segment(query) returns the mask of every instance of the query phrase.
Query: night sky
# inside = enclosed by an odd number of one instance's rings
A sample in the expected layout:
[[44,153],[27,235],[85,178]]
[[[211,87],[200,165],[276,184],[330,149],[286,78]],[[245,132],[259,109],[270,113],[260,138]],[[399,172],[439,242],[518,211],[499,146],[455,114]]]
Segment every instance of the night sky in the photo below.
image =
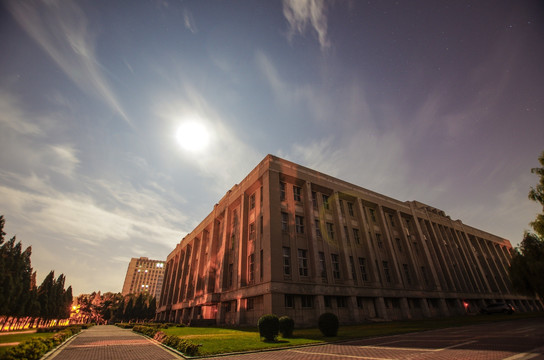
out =
[[463,0],[395,1],[65,1],[3,1],[0,5],[0,214],[5,215],[7,237],[16,235],[25,247],[32,245],[32,263],[40,281],[51,270],[65,274],[76,295],[98,290],[120,292],[130,257],[165,259],[179,241],[211,212],[215,203],[270,153],[402,201],[417,200],[445,211],[452,218],[510,240],[515,247],[541,207],[527,199],[527,192],[539,179],[530,173],[544,147],[544,7],[542,1]]

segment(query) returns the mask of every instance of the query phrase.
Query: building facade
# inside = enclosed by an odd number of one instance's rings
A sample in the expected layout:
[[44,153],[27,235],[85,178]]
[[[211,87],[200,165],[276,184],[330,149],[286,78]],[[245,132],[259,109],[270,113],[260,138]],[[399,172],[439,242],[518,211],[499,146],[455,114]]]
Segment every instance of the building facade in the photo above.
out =
[[158,320],[187,323],[242,324],[255,325],[259,317],[267,313],[291,316],[298,326],[315,326],[320,313],[335,312],[342,324],[356,323],[371,319],[391,320],[445,316],[475,312],[487,304],[498,301],[510,301],[519,311],[542,310],[542,304],[534,298],[515,294],[511,289],[508,272],[512,249],[509,241],[453,220],[442,211],[416,201],[399,201],[279,158],[269,155],[240,183],[234,186],[215,206],[212,212],[176,246],[167,258],[165,278],[157,315]]
[[165,262],[161,260],[151,260],[146,257],[141,257],[139,258],[132,258],[129,263],[122,291],[122,295],[146,293],[155,297],[158,303],[160,299],[161,292],[165,270]]

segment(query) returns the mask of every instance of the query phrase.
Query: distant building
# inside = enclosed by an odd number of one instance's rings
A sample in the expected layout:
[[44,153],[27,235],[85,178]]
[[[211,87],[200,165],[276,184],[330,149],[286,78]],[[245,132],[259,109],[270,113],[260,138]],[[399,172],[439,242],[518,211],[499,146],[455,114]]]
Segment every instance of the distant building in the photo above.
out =
[[451,219],[442,211],[416,201],[399,201],[279,158],[269,155],[242,181],[229,190],[204,220],[176,246],[167,258],[165,278],[157,315],[158,320],[188,323],[246,324],[255,325],[259,317],[267,313],[292,316],[298,326],[315,325],[320,314],[327,312],[336,313],[343,324],[356,323],[371,319],[404,319],[437,317],[476,312],[487,304],[498,301],[510,302],[520,311],[542,310],[542,304],[534,297],[523,296],[512,292],[508,271],[513,248],[509,241]]
[[165,269],[165,262],[160,260],[151,260],[146,257],[141,257],[139,258],[132,258],[129,264],[122,291],[122,295],[145,293],[147,293],[156,297],[159,302]]

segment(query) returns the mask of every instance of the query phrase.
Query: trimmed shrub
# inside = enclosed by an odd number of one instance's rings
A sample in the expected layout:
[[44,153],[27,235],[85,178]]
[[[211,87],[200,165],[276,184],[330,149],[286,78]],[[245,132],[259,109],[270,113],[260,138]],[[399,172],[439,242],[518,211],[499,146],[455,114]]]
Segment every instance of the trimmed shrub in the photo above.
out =
[[288,316],[283,316],[279,318],[279,331],[284,338],[289,338],[293,336],[294,324],[295,326],[294,320]]
[[338,318],[335,314],[331,313],[324,313],[319,316],[318,322],[318,327],[324,336],[329,337],[333,337],[337,335],[339,324]]
[[201,345],[194,344],[190,342],[180,338],[176,336],[170,336],[159,330],[155,327],[139,325],[133,327],[133,331],[143,334],[156,340],[167,346],[179,351],[185,354],[190,356],[194,356],[198,354],[199,348]]
[[267,341],[276,341],[279,331],[279,321],[278,317],[274,314],[268,314],[262,316],[258,321],[258,325],[260,337]]
[[36,360],[41,358],[46,353],[62,343],[72,335],[77,333],[82,329],[78,326],[71,326],[63,329],[64,330],[59,331],[50,338],[32,338],[19,344],[19,345],[9,348],[4,354],[0,355],[0,360],[14,360],[19,359]]

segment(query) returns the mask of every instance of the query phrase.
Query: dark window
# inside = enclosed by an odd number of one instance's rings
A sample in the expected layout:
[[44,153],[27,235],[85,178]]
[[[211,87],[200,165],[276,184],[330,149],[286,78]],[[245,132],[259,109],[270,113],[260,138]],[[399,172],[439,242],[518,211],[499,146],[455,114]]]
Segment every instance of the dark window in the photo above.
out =
[[250,241],[255,240],[255,231],[256,231],[255,227],[255,223],[253,222],[249,224],[249,239]]
[[309,295],[302,295],[301,298],[301,303],[303,308],[312,308],[313,306],[313,296]]
[[308,276],[308,267],[307,250],[303,249],[298,249],[298,255],[299,275],[302,276]]
[[336,254],[331,254],[332,267],[333,273],[333,277],[336,279],[340,279],[340,271],[339,256]]
[[328,223],[327,221],[326,225],[327,229],[327,233],[329,240],[334,240],[334,225],[332,223]]
[[319,252],[320,274],[321,273],[321,278],[327,278],[326,264],[325,259],[325,255],[323,252]]
[[391,282],[390,272],[387,260],[382,262],[384,274],[385,276],[386,282]]
[[254,298],[247,298],[246,303],[247,301],[246,305],[246,309],[249,310],[253,310],[254,308]]
[[331,308],[332,306],[331,301],[331,297],[329,296],[324,296],[324,304],[326,308]]
[[291,267],[290,252],[290,248],[288,247],[283,247],[283,271],[284,275],[291,275]]
[[344,226],[344,231],[346,239],[346,242],[349,243],[350,241],[348,227],[346,226]]
[[256,199],[255,198],[255,193],[251,195],[249,201],[249,209],[252,210],[255,208]]
[[395,238],[397,245],[398,251],[401,252],[402,252],[402,246],[401,239],[399,238]]
[[254,282],[254,254],[252,254],[248,256],[248,272],[249,282],[252,283]]
[[293,186],[293,190],[294,200],[297,202],[301,202],[302,200],[302,188],[297,186]]
[[358,244],[360,244],[360,234],[358,229],[354,228],[355,229],[351,229],[353,230],[353,234],[355,242]]
[[304,234],[304,220],[303,216],[296,215],[295,218],[295,225],[296,233],[299,234]]
[[356,285],[357,283],[357,278],[355,265],[354,261],[353,256],[350,256],[349,259],[350,259],[350,263],[352,275],[353,280]]
[[281,227],[283,232],[288,232],[288,214],[284,212],[282,212],[281,215]]
[[369,209],[370,213],[371,219],[373,222],[376,222],[375,211],[374,209]]
[[410,284],[411,284],[411,278],[409,270],[408,264],[403,264],[403,269],[407,283]]
[[368,277],[366,269],[366,259],[361,257],[357,260],[359,260],[359,265],[362,278],[363,281],[368,281]]
[[313,208],[317,210],[318,208],[317,197],[317,193],[313,191],[312,192],[312,204]]
[[337,303],[337,307],[339,308],[343,308],[347,307],[347,304],[346,297],[342,296],[337,296],[336,299]]
[[354,212],[353,203],[351,202],[347,202],[348,210],[349,215],[352,217],[354,217]]
[[284,182],[280,182],[280,199],[281,201],[285,201],[286,197],[286,193],[285,184]]
[[318,238],[322,238],[321,228],[320,226],[320,222],[319,220],[315,220],[315,225],[316,237]]
[[329,196],[324,194],[322,196],[323,205],[324,209],[328,210],[330,209],[329,204]]
[[381,234],[376,234],[376,237],[378,248],[383,249],[383,243],[381,238]]
[[284,299],[286,309],[287,308],[293,308],[294,306],[294,295],[289,294],[285,294]]

